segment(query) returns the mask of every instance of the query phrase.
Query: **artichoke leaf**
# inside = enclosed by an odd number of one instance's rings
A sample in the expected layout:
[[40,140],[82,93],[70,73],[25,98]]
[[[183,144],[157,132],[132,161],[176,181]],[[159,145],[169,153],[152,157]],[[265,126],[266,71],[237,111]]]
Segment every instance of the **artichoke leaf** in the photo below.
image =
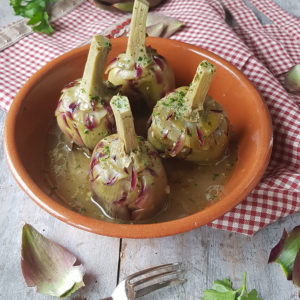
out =
[[300,251],[298,251],[298,252],[295,259],[292,274],[292,280],[294,285],[298,288],[298,294],[300,299]]
[[[114,11],[131,12],[133,9],[134,0],[89,0],[93,3],[99,8],[102,9],[109,11]],[[149,5],[151,8],[156,6],[160,4],[163,0],[148,0],[149,4]]]
[[171,36],[178,31],[184,26],[184,23],[173,17],[168,16],[158,13],[149,13],[147,17],[146,28],[147,34],[150,36],[167,38]]
[[112,6],[119,10],[126,12],[131,12],[133,8],[133,2],[129,2],[131,1],[127,2],[123,2],[114,4]]
[[300,64],[298,64],[294,66],[285,74],[285,83],[284,83],[287,90],[292,93],[300,93]]
[[287,233],[285,229],[280,240],[277,244],[271,251],[269,257],[268,263],[273,262],[277,262],[281,267],[283,271],[287,278],[287,279],[292,280],[292,275],[293,267],[295,259],[300,248],[300,225],[294,228],[290,233]]
[[22,238],[22,249],[21,266],[23,275],[27,286],[32,287],[36,286],[39,293],[58,297],[67,297],[80,288],[84,286],[83,278],[85,271],[82,265],[74,265],[77,260],[75,256],[63,247],[56,243],[46,238],[33,227],[28,224],[23,225]]
[[148,35],[149,36],[156,37],[160,37],[163,33],[164,29],[165,31],[166,26],[162,23],[158,24],[150,25],[146,27],[146,31]]

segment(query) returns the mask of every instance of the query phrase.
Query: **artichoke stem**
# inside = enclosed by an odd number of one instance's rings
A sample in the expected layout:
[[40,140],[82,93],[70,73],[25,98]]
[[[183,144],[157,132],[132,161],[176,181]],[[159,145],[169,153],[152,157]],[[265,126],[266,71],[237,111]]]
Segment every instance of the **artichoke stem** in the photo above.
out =
[[117,95],[111,98],[110,104],[114,114],[116,122],[117,132],[119,137],[123,142],[125,146],[125,151],[128,155],[132,151],[138,149],[137,137],[136,136],[132,114],[128,98],[124,96]]
[[203,104],[204,102],[210,86],[211,82],[216,70],[215,66],[210,63],[207,61],[202,61],[198,66],[196,73],[190,86],[185,96],[185,102],[190,109],[199,108],[197,109],[203,110]]
[[83,76],[81,80],[80,87],[80,92],[82,96],[82,99],[84,99],[88,102],[90,102],[91,98],[100,96],[104,92],[105,86],[103,82],[104,66],[105,68],[106,59],[111,47],[110,41],[109,39],[99,35],[93,37],[88,55],[87,61],[84,70]]
[[135,0],[133,10],[128,41],[126,55],[130,56],[135,62],[140,60],[147,56],[145,45],[146,31],[146,27],[147,15],[149,7],[149,3],[145,0]]

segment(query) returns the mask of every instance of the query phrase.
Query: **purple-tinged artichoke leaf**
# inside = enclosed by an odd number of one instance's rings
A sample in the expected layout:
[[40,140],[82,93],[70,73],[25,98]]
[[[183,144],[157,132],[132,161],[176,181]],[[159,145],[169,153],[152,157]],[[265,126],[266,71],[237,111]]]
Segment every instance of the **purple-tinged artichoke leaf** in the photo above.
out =
[[269,255],[268,263],[275,262],[282,250],[284,245],[285,240],[287,236],[287,231],[284,229],[280,240],[272,249]]
[[77,259],[73,254],[58,244],[46,238],[36,230],[30,224],[26,224],[23,226],[22,237],[22,249],[21,266],[23,275],[27,286],[31,287],[36,286],[39,293],[58,297],[65,297],[70,295],[84,285],[83,278],[85,271],[82,265],[74,265]]
[[167,38],[171,36],[178,31],[184,26],[183,22],[177,20],[177,21],[166,26],[166,29],[163,36],[165,38]]
[[299,93],[300,91],[300,64],[298,64],[294,66],[286,73],[285,78],[285,86],[288,91],[293,92]]
[[[147,33],[151,36],[158,36],[162,37],[167,38],[174,34],[176,32],[181,29],[184,24],[176,18],[163,15],[164,14],[153,13],[149,13],[147,17],[147,21],[146,25],[147,29]],[[152,35],[152,34],[148,32],[148,28],[154,28],[157,33],[161,27],[162,26],[163,26],[163,28],[159,34],[160,35]]]
[[165,25],[162,23],[158,24],[157,24],[149,26],[146,27],[146,31],[148,35],[149,36],[156,37],[160,37],[162,34],[165,28]]
[[298,252],[295,259],[292,274],[292,280],[294,285],[298,288],[298,294],[300,299],[300,251],[298,251]]
[[[107,10],[110,11],[116,11],[131,12],[133,8],[134,0],[129,1],[127,0],[89,0],[93,3],[98,7],[101,9]],[[149,7],[152,8],[160,4],[163,0],[148,0],[149,4]]]
[[270,253],[268,262],[277,262],[281,267],[288,280],[292,280],[292,273],[295,259],[300,248],[300,226],[296,226],[289,234],[284,230],[281,238],[277,245],[272,249]]
[[91,1],[95,6],[99,8],[110,12],[114,12],[118,11],[117,8],[113,7],[112,4],[108,4],[107,2],[96,0],[92,0],[94,1]]
[[149,3],[150,8],[156,7],[157,6],[165,0],[147,0]]

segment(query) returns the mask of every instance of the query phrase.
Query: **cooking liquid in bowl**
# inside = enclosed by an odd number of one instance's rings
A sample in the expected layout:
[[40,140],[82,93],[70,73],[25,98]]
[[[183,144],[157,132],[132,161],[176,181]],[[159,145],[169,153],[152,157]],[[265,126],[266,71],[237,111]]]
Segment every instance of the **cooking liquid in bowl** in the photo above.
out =
[[[231,139],[227,152],[219,162],[204,166],[178,159],[164,159],[162,160],[166,170],[170,192],[167,196],[165,208],[157,215],[143,223],[153,223],[171,220],[183,217],[192,214],[221,199],[222,195],[223,186],[229,179],[237,159],[237,144]],[[80,148],[75,145],[72,146],[58,127],[54,119],[49,128],[45,156],[45,176],[51,187],[52,191],[52,196],[65,203],[75,211],[90,217],[107,221],[120,223],[124,221],[108,218],[100,207],[93,201],[90,189],[89,177],[90,155]],[[135,121],[138,134],[145,135],[145,129],[138,130],[146,125],[145,118],[141,117]]]

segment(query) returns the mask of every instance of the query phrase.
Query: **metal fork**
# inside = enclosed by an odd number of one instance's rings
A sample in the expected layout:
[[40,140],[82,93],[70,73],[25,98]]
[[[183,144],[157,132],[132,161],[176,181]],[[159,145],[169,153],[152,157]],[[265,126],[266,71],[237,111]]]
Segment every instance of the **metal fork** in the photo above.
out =
[[186,281],[183,277],[185,271],[181,267],[181,263],[171,263],[157,266],[142,270],[129,276],[124,280],[119,283],[113,292],[111,296],[101,300],[129,300],[138,298],[148,294],[158,289],[168,286],[176,284],[181,284]]

